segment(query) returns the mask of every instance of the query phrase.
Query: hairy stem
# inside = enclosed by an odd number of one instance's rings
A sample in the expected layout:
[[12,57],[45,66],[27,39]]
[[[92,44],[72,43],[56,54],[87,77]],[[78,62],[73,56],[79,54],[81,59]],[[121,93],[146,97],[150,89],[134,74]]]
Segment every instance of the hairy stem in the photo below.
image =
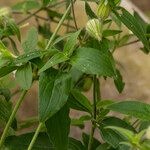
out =
[[93,114],[94,122],[93,120],[91,130],[88,146],[88,150],[92,150],[93,139],[94,137],[94,133],[96,126],[95,122],[96,118],[97,110],[96,106],[97,98],[97,79],[95,74],[93,77]]
[[27,92],[27,90],[24,90],[22,93],[22,94],[16,104],[14,108],[8,121],[5,128],[1,137],[0,144],[0,150],[2,148],[3,144],[8,133],[10,127],[15,117],[16,113],[20,106]]
[[31,150],[37,138],[40,131],[44,124],[42,123],[40,123],[34,135],[30,144],[28,148],[28,150]]

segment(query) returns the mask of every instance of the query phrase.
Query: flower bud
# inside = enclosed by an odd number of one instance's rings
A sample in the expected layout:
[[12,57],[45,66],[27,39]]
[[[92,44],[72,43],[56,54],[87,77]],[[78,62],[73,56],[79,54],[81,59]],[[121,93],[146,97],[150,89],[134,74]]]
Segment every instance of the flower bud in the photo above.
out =
[[0,17],[4,16],[8,16],[10,13],[10,8],[8,7],[4,7],[0,8]]
[[104,19],[108,18],[109,14],[110,14],[111,8],[108,2],[108,0],[101,0],[97,10],[97,16],[101,18],[102,20],[106,20]]
[[91,37],[93,37],[98,40],[100,41],[102,38],[102,23],[97,19],[92,19],[88,21],[86,27],[86,29],[88,33]]

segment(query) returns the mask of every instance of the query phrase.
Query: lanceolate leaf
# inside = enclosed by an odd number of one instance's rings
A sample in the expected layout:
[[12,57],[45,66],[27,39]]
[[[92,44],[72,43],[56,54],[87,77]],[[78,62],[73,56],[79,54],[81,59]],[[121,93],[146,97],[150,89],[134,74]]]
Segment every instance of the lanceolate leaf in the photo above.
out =
[[121,8],[121,14],[115,13],[118,18],[126,25],[128,29],[132,31],[142,42],[144,46],[148,49],[149,52],[150,50],[150,46],[148,41],[146,37],[146,33],[143,28],[141,24],[137,21],[138,20],[127,11],[123,8]]
[[44,51],[41,51],[37,50],[38,51],[29,52],[25,54],[18,56],[12,63],[12,64],[17,65],[19,65],[23,63],[26,63],[31,60],[36,58],[41,57],[48,52]]
[[5,122],[5,124],[8,120],[11,113],[11,103],[10,103],[3,99],[0,99],[0,120]]
[[27,90],[31,87],[32,81],[32,68],[30,63],[29,63],[25,64],[25,65],[20,67],[20,68],[17,69],[16,75],[16,79],[21,87],[22,89]]
[[36,50],[36,48],[38,40],[38,32],[36,28],[34,27],[32,27],[28,32],[27,36],[25,40],[22,44],[22,46],[25,52],[26,53]]
[[85,3],[85,9],[86,13],[91,19],[96,18],[97,18],[97,17],[93,11],[92,10],[90,6],[86,0]]
[[61,52],[57,52],[59,53],[54,54],[49,60],[39,71],[40,74],[42,72],[57,64],[67,61],[69,58]]
[[[27,150],[28,147],[33,137],[34,133],[26,133],[28,134],[24,134],[17,136],[11,136],[7,137],[5,143],[5,147],[9,149],[10,150],[16,150],[16,146],[18,149],[19,150]],[[41,131],[38,136],[34,144],[32,149],[35,150],[56,150],[50,139],[48,135],[44,132],[42,133]],[[68,150],[85,150],[85,149],[82,143],[79,141],[75,139],[71,138],[69,138],[69,146]]]
[[23,12],[28,11],[33,9],[37,9],[40,8],[40,3],[38,1],[34,0],[26,0],[19,2],[11,8],[15,11],[22,11]]
[[[88,146],[90,135],[89,135],[85,133],[83,133],[82,136],[83,142],[86,150],[88,149]],[[92,149],[93,150],[95,150],[100,144],[100,142],[95,138],[93,138]]]
[[91,105],[89,100],[81,93],[77,90],[73,89],[75,90],[72,90],[70,95],[69,98],[68,102],[70,107],[77,110],[85,111],[91,113],[92,113],[92,105]]
[[116,70],[116,75],[118,75],[114,77],[114,82],[117,89],[120,94],[123,90],[125,85],[125,83],[123,81],[122,76],[119,70]]
[[105,142],[110,144],[112,147],[116,148],[120,145],[118,144],[126,139],[125,138],[121,136],[121,135],[110,129],[106,129],[106,127],[110,125],[118,127],[122,127],[126,129],[130,129],[129,130],[134,132],[135,131],[134,128],[124,121],[118,118],[114,117],[110,117],[106,118],[101,122],[99,127],[100,131],[100,133],[102,137]]
[[70,129],[70,123],[69,112],[69,108],[66,104],[62,109],[55,114],[49,119],[46,122],[46,126],[48,133],[49,136],[51,140],[55,147],[55,150],[68,150],[68,140],[69,142],[68,136]]
[[[35,133],[26,133],[28,134],[23,134],[19,136],[11,136],[6,139],[5,144],[6,148],[8,148],[10,150],[16,150],[16,147],[19,150],[19,149],[22,150],[27,150],[28,147],[34,134]],[[46,133],[40,133],[37,138],[33,146],[33,150],[55,150],[55,149],[48,136]]]
[[80,30],[76,32],[71,35],[68,40],[64,46],[64,52],[66,56],[67,54],[67,56],[72,54],[73,52],[73,50],[77,42],[77,39],[81,31],[82,30]]
[[103,52],[97,49],[82,47],[77,49],[75,54],[71,59],[71,64],[79,70],[80,70],[85,73],[90,74],[95,74],[105,76],[109,76],[111,77],[115,75],[114,62],[114,61],[110,53],[108,52]]
[[18,68],[17,66],[9,64],[5,65],[7,66],[0,67],[0,77],[2,77],[10,73]]
[[46,121],[47,119],[51,117],[62,108],[67,101],[68,97],[71,87],[71,78],[69,74],[65,73],[63,73],[59,74],[58,71],[55,70],[51,68],[52,69],[47,70],[47,71],[40,74],[39,85],[39,120],[42,122]]
[[69,138],[69,146],[68,150],[85,150],[85,148],[81,142],[80,141],[73,138]]
[[143,102],[133,101],[121,101],[123,102],[119,102],[109,105],[107,108],[113,111],[119,112],[123,114],[129,115],[140,119],[143,120],[150,120],[150,106],[149,104],[141,103]]
[[119,30],[104,30],[103,33],[104,38],[105,37],[114,36],[119,34],[123,31]]

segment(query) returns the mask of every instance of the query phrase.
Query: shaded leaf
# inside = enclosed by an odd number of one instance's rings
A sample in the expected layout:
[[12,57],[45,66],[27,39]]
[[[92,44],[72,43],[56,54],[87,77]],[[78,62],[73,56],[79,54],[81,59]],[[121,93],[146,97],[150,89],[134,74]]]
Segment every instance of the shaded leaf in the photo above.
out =
[[69,58],[61,52],[57,52],[59,53],[54,54],[48,61],[39,71],[39,73],[40,73],[48,69],[57,64],[67,61]]
[[39,120],[42,122],[46,121],[47,119],[51,117],[61,109],[67,101],[71,87],[71,78],[69,74],[65,73],[58,74],[57,70],[50,68],[52,69],[47,70],[47,71],[40,74],[39,83]]
[[119,112],[123,114],[129,115],[140,119],[143,120],[150,120],[150,105],[148,104],[136,101],[121,101],[123,102],[119,102],[109,105],[107,108],[113,111]]
[[[27,150],[28,147],[33,137],[34,133],[26,133],[28,134],[23,134],[19,136],[11,136],[6,138],[5,144],[6,148],[8,148],[10,150],[16,150],[16,147],[19,150],[19,149],[22,150]],[[35,150],[55,150],[55,149],[50,140],[47,134],[45,133],[39,133],[39,134],[34,144],[32,149]]]
[[80,141],[73,138],[69,138],[69,146],[68,150],[85,150],[84,146],[83,145]]
[[30,63],[28,63],[18,68],[16,74],[15,74],[17,82],[18,82],[22,89],[27,90],[31,87],[32,83],[32,68]]
[[115,12],[116,16],[126,25],[128,29],[132,31],[142,42],[145,47],[146,47],[149,52],[150,50],[150,46],[148,41],[146,37],[146,33],[143,28],[141,24],[139,23],[135,17],[131,15],[128,11],[123,8],[121,8],[121,14],[119,14]]
[[51,140],[54,145],[56,150],[68,150],[68,135],[70,131],[70,122],[69,113],[69,109],[67,105],[66,105],[63,107],[55,114],[49,119],[46,122],[46,126],[48,134]]
[[67,56],[72,54],[73,52],[73,50],[77,42],[77,39],[81,31],[81,30],[78,31],[74,33],[72,33],[72,36],[71,34],[65,45],[64,46],[64,52],[66,56],[67,54]]
[[92,105],[91,105],[89,100],[81,93],[77,90],[73,89],[75,90],[71,90],[71,93],[69,97],[68,102],[69,106],[74,109],[84,111],[91,113],[92,111]]

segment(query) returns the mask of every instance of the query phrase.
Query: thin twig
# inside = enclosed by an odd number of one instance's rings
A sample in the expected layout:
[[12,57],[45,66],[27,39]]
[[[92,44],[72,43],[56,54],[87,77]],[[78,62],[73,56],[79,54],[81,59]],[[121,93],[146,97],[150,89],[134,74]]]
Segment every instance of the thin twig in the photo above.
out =
[[118,47],[119,48],[131,45],[132,44],[134,44],[141,41],[137,40],[136,40],[125,44]]

